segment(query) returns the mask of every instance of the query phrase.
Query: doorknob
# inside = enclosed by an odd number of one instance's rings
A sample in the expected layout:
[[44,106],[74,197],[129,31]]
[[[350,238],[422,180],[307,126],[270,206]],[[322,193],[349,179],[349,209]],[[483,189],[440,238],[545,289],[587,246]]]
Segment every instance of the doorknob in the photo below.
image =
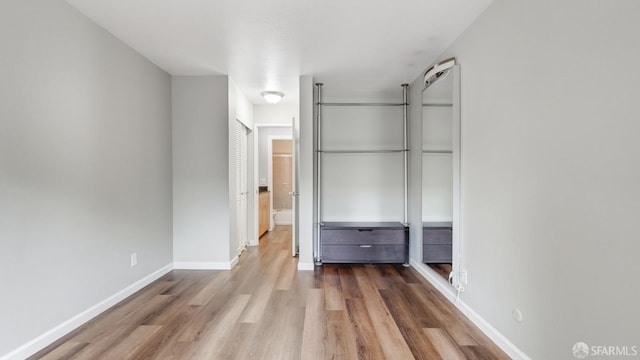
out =
[[298,196],[301,195],[297,192],[289,192],[289,195],[294,196]]

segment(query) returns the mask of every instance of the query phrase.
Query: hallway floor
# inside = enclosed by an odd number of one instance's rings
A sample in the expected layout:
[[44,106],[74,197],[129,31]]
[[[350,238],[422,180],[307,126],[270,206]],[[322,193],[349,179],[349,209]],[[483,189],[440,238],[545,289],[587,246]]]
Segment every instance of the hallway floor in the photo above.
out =
[[509,359],[496,346],[415,271],[398,265],[325,265],[315,271],[297,271],[297,258],[290,257],[291,226],[279,226],[261,238],[259,247],[250,247],[242,255],[239,263],[232,271],[174,270],[165,276],[36,355],[35,359],[307,359]]

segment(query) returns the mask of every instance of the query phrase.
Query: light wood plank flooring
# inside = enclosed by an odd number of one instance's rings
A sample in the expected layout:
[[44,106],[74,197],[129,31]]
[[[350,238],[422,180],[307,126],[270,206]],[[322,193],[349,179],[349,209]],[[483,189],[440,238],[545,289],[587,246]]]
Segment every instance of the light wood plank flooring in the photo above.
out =
[[278,227],[260,240],[260,246],[244,252],[238,265],[232,271],[173,271],[36,355],[32,359],[321,359],[509,359],[496,346],[430,285],[413,270],[394,265],[325,265],[314,271],[296,271],[297,259],[290,257],[291,227]]

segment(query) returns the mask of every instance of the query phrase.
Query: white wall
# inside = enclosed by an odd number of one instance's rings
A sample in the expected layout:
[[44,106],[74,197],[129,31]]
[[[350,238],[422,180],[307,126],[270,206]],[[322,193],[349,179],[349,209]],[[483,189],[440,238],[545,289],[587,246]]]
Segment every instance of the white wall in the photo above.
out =
[[299,104],[261,104],[253,106],[254,123],[257,125],[291,125],[293,117],[299,117]]
[[[60,0],[5,0],[0,3],[0,189],[0,281],[4,289],[0,298],[0,356],[28,342],[172,262],[170,79],[168,75]],[[131,252],[138,252],[138,266],[130,267]]]
[[176,76],[172,78],[173,106],[173,187],[174,261],[187,267],[196,267],[201,264],[205,267],[222,267],[230,262],[230,223],[229,140],[229,84],[227,76]]
[[[238,119],[251,130],[253,125],[253,106],[227,76],[176,76],[172,78],[173,104],[174,249],[174,259],[178,268],[229,268],[238,254],[238,241],[236,235],[236,190],[234,127]],[[248,214],[253,211],[253,195],[250,191],[248,202]],[[253,223],[248,221],[248,234],[254,232]],[[252,164],[249,162],[248,179],[252,178]],[[248,154],[252,154],[253,148],[249,145]]]
[[409,214],[410,258],[418,262],[422,262],[422,186],[422,165],[423,161],[422,150],[423,131],[422,130],[422,89],[425,89],[420,77],[409,86],[409,103],[408,126],[409,130],[408,137],[410,151],[409,152]]
[[300,105],[299,109],[300,151],[299,183],[298,186],[300,194],[299,199],[299,269],[308,270],[313,270],[313,251],[314,223],[315,219],[314,208],[314,156],[313,147],[314,141],[313,128],[313,80],[312,76],[306,75],[300,77]]
[[322,221],[389,221],[402,222],[404,211],[404,194],[403,189],[404,183],[403,160],[402,152],[387,154],[322,154],[322,161],[321,183],[322,191]]
[[[380,154],[341,154],[323,153],[322,158],[321,190],[322,200],[322,221],[403,221],[404,202],[403,156],[401,152]],[[401,150],[403,146],[403,123],[401,107],[336,107],[324,106],[322,110],[321,142],[320,146],[323,151],[340,150]],[[402,98],[402,89],[399,84],[397,90],[394,94],[367,91],[336,89],[327,84],[323,88],[323,102],[381,102],[400,103]]]
[[253,117],[253,108],[254,106],[231,79],[229,81],[229,91],[234,95],[228,98],[234,102],[230,103],[230,107],[234,107],[234,120],[236,119],[242,122],[245,126],[251,130],[253,129],[254,122]]
[[[636,220],[640,211],[640,168],[636,165],[640,156],[640,110],[637,105],[640,80],[638,34],[640,30],[640,2],[632,0],[607,2],[593,0],[539,1],[496,0],[441,58],[455,56],[462,67],[462,262],[469,274],[469,283],[462,300],[531,357],[537,359],[571,358],[571,347],[580,340],[592,345],[638,345],[640,291],[637,284],[640,223]],[[525,321],[518,325],[511,316],[514,307],[521,309]]]

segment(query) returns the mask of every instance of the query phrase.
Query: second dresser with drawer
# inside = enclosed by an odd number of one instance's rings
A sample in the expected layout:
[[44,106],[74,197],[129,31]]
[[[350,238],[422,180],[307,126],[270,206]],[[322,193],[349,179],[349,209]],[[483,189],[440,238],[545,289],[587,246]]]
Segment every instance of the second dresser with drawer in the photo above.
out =
[[423,263],[452,263],[452,222],[423,222]]

